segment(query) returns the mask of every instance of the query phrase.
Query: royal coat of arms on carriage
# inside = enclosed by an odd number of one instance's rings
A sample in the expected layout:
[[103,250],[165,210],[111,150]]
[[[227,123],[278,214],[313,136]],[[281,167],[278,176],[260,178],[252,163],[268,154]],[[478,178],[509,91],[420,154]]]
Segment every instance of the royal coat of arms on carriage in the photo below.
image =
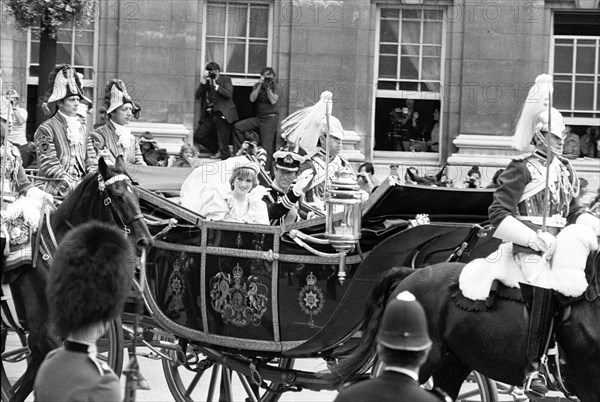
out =
[[236,326],[243,327],[250,325],[259,326],[263,316],[267,309],[268,297],[267,298],[268,291],[266,285],[259,282],[257,277],[253,276],[246,278],[243,275],[243,270],[238,263],[232,271],[232,275],[226,273],[220,272],[213,277],[210,281],[211,292],[210,290],[211,305],[215,311],[219,312],[222,318],[225,323],[230,323]]
[[307,283],[300,291],[298,297],[300,308],[303,312],[309,316],[308,326],[313,327],[314,325],[314,316],[318,315],[323,309],[325,301],[322,290],[316,285],[317,281],[316,276],[311,272],[306,278]]

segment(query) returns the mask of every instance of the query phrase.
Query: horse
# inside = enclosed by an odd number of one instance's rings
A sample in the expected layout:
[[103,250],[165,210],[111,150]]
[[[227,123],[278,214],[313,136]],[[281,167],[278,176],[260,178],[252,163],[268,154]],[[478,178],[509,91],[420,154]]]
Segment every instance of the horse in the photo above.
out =
[[52,254],[60,241],[71,228],[90,220],[95,220],[116,224],[121,227],[134,247],[138,256],[154,242],[147,227],[140,209],[138,196],[126,171],[123,158],[119,156],[114,167],[109,167],[101,157],[98,164],[98,172],[89,173],[49,218],[50,228],[40,226],[38,233],[40,241],[40,250],[34,258],[34,265],[24,265],[18,268],[18,273],[9,285],[11,289],[19,317],[20,324],[28,331],[28,346],[30,350],[30,357],[27,368],[19,383],[10,401],[24,401],[32,391],[36,374],[47,353],[60,345],[60,340],[53,334],[49,320],[49,307],[46,299],[45,290],[48,271],[51,267]]
[[[411,291],[426,310],[428,327],[433,345],[426,362],[421,368],[419,378],[421,384],[433,377],[434,384],[456,399],[462,384],[470,372],[474,370],[494,380],[514,385],[523,384],[526,361],[526,343],[528,327],[528,314],[525,305],[520,297],[495,298],[493,307],[485,311],[468,311],[456,305],[455,300],[460,294],[456,283],[465,263],[443,262],[419,269],[401,267],[386,271],[373,289],[366,303],[366,309],[361,324],[363,339],[360,345],[349,355],[331,368],[330,380],[335,383],[352,379],[367,371],[374,361],[377,331],[387,300],[403,291]],[[586,270],[586,275],[589,285],[585,293],[579,297],[571,299],[560,297],[559,313],[555,319],[555,336],[561,352],[559,356],[567,362],[563,370],[565,387],[583,402],[600,402],[600,253],[590,254]],[[518,289],[506,289],[515,292],[520,295]]]

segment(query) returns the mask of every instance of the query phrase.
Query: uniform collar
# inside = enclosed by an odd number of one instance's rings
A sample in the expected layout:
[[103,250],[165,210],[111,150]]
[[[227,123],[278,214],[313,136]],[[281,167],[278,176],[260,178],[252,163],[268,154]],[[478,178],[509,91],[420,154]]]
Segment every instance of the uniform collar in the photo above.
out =
[[70,351],[80,353],[90,354],[91,355],[95,355],[97,351],[96,345],[94,344],[84,343],[67,339],[64,342],[64,349]]
[[285,194],[286,192],[278,186],[275,180],[272,181],[271,187],[278,192],[282,194]]
[[406,368],[394,366],[384,366],[384,371],[398,372],[407,376],[418,382],[418,373],[412,370]]

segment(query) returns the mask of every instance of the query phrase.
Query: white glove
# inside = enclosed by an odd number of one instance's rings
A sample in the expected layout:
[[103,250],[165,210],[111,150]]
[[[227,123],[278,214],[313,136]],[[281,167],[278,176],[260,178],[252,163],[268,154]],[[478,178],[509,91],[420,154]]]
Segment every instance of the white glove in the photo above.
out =
[[52,205],[54,200],[52,195],[36,187],[32,187],[27,191],[26,196],[26,197],[35,199],[36,201],[37,199],[40,204],[44,201],[42,200],[47,200]]
[[536,251],[540,251],[544,253],[548,253],[551,255],[553,254],[556,244],[556,237],[548,232],[537,231],[539,232],[533,234],[529,239],[527,243],[527,246]]
[[296,182],[292,187],[292,190],[297,197],[301,196],[305,191],[308,186],[312,180],[314,175],[313,171],[309,169],[305,171],[297,177]]

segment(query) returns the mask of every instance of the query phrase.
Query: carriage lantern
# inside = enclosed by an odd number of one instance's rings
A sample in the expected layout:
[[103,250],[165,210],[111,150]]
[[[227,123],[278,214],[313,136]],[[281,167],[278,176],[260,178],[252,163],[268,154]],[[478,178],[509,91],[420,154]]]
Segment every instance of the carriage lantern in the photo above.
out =
[[360,238],[361,230],[361,207],[362,201],[361,192],[357,183],[350,171],[342,169],[334,179],[330,182],[326,197],[326,235],[331,245],[340,253],[340,263],[338,275],[340,281],[343,285],[346,276],[345,267],[345,258],[347,253],[352,251]]

